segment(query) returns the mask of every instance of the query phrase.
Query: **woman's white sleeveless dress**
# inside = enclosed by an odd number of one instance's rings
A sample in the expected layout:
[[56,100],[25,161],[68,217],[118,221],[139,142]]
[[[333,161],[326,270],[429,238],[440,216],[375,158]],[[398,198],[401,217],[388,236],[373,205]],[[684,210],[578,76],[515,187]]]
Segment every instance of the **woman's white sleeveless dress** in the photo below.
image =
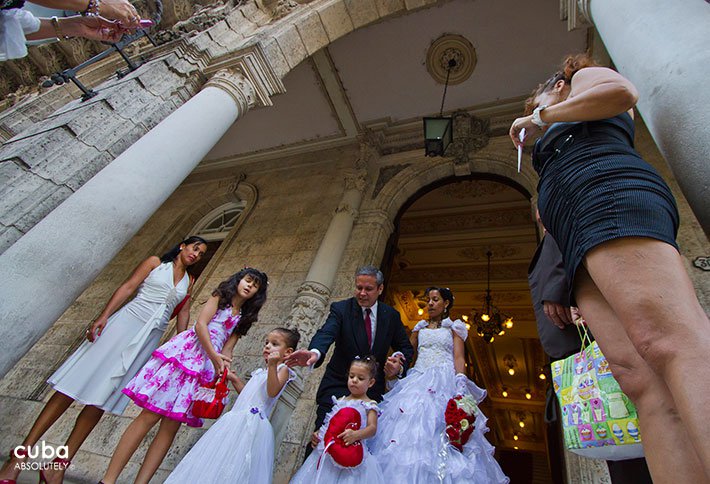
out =
[[150,272],[139,288],[136,297],[111,316],[101,335],[93,343],[85,341],[47,381],[57,391],[66,395],[85,405],[92,405],[115,414],[122,414],[130,400],[120,392],[146,362],[157,347],[175,307],[185,296],[189,287],[189,277],[187,272],[177,284],[173,284],[173,262],[162,263]]

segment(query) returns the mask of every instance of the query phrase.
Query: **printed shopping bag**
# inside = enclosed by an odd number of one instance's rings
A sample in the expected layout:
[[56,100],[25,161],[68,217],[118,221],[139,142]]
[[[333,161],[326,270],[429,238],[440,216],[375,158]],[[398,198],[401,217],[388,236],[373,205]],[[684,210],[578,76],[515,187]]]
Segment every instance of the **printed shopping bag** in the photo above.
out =
[[551,366],[553,385],[560,404],[565,444],[570,451],[588,458],[611,460],[621,460],[642,457],[643,451],[636,407],[621,390],[617,382],[612,376],[607,360],[601,352],[596,342],[589,344],[589,335],[583,326],[582,343],[582,351],[565,359],[553,362]]

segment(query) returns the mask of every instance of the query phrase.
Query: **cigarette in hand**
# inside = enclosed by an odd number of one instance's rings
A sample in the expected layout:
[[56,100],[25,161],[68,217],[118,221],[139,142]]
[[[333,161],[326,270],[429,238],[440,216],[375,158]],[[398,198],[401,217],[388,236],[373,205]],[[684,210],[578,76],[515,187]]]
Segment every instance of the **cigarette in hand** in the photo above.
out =
[[521,171],[521,166],[523,149],[524,139],[525,141],[526,129],[522,128],[519,134],[519,136],[520,144],[518,145],[518,149],[517,170],[519,174]]

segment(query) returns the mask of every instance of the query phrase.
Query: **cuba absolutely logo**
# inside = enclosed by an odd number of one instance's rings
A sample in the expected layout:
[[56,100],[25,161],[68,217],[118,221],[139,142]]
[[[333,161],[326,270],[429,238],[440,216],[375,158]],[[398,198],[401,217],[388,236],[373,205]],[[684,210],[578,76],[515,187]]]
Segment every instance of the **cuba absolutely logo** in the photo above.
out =
[[[18,459],[28,458],[30,460],[19,462],[16,466],[21,470],[43,470],[50,469],[62,470],[66,469],[69,457],[68,446],[64,445],[58,446],[53,446],[42,440],[39,445],[31,446],[18,446],[13,449],[13,455]],[[50,459],[58,461],[45,462],[37,461],[41,459],[42,461]]]

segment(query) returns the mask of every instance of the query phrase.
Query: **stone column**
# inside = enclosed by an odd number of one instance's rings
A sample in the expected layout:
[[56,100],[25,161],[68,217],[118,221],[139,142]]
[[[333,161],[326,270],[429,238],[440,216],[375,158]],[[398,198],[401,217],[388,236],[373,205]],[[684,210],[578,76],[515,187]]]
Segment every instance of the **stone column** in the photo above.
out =
[[303,341],[309,341],[316,329],[316,325],[323,320],[336,274],[347,245],[362,201],[363,193],[366,183],[363,169],[347,172],[345,178],[345,190],[318,249],[305,280],[297,290],[298,295],[293,305],[289,318],[290,324],[297,326],[301,332]]
[[[289,326],[297,327],[301,335],[301,346],[306,346],[325,317],[335,277],[346,249],[361,204],[366,183],[366,167],[359,159],[355,169],[347,172],[345,178],[345,190],[324,236],[304,282],[300,285],[287,322]],[[297,402],[291,415],[283,414],[278,421],[272,420],[275,430],[285,436],[282,442],[277,442],[278,447],[274,477],[274,484],[287,483],[293,473],[303,461],[303,443],[307,435],[311,434],[315,416],[315,393],[325,367],[321,367],[313,372],[306,371],[303,392]]]
[[[710,4],[697,0],[678,0],[670,2],[662,0],[576,0],[577,12],[592,20],[619,72],[632,81],[639,91],[638,109],[661,152],[670,165],[683,192],[706,234],[710,234],[710,138],[710,91],[707,87],[707,80],[710,73],[710,50],[707,46],[707,34],[710,23]],[[562,0],[571,3],[575,0]]]
[[264,104],[264,88],[246,66],[240,66],[236,70],[224,69],[214,74],[201,91],[151,130],[84,185],[0,256],[0,272],[5,283],[0,285],[0,337],[4,350],[0,356],[0,378],[6,373],[59,317],[200,162],[231,125],[259,101]]

